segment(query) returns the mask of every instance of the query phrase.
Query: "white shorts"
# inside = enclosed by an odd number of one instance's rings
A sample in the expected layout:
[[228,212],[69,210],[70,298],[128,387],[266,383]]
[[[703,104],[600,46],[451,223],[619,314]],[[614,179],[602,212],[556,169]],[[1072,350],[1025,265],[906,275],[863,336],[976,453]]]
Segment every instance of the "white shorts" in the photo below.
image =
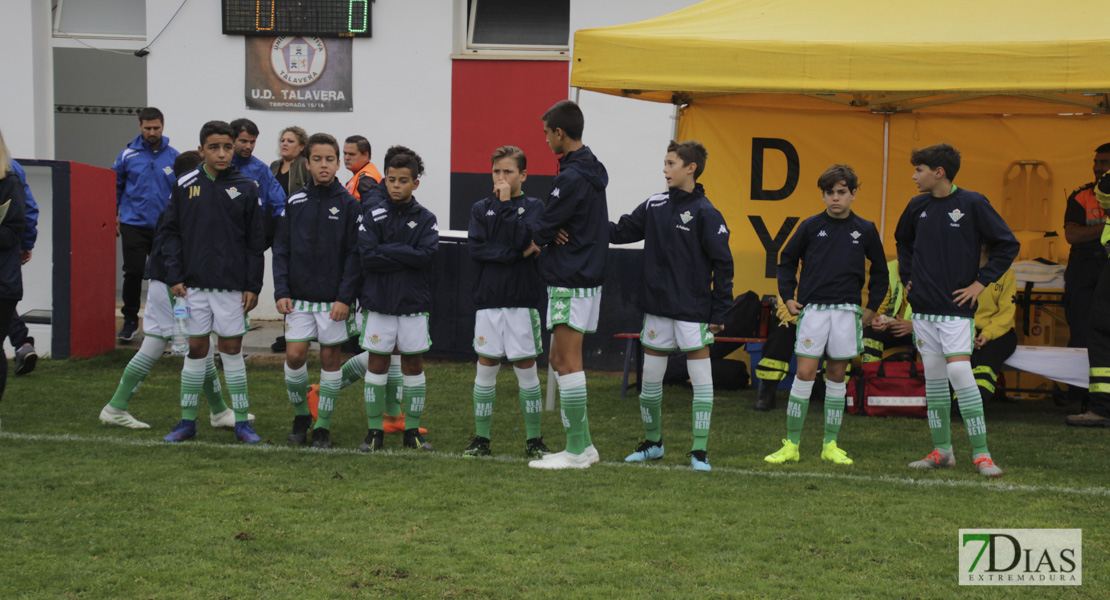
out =
[[643,328],[640,339],[643,346],[653,350],[668,352],[678,349],[684,352],[693,352],[713,343],[714,337],[710,331],[708,324],[682,321],[660,316],[645,314]]
[[512,307],[504,308],[481,309],[476,312],[473,345],[477,354],[486,358],[497,359],[504,357],[513,362],[537,357],[542,352],[541,323],[538,310],[531,308]]
[[204,337],[212,333],[223,338],[243,337],[249,329],[249,317],[243,313],[243,291],[205,291],[189,288],[187,298],[190,314],[188,321],[188,333],[190,337]]
[[949,316],[921,315],[915,314],[912,319],[914,329],[913,333],[915,344],[921,354],[943,354],[947,357],[953,356],[972,355],[975,335],[974,320],[970,318]]
[[360,340],[360,346],[371,353],[389,355],[396,348],[403,354],[420,354],[429,350],[431,346],[428,324],[428,313],[421,313],[398,316],[365,311],[363,331]]
[[825,355],[834,360],[846,360],[858,356],[862,351],[863,345],[862,341],[861,310],[859,306],[847,304],[827,305],[813,304],[803,308],[798,318],[795,354],[802,357],[821,359]]
[[554,287],[548,286],[548,292],[549,300],[547,310],[547,322],[549,331],[557,324],[565,324],[582,333],[592,333],[596,331],[599,318],[602,287],[591,288],[576,288]]
[[285,316],[285,336],[287,342],[301,342],[316,341],[322,346],[332,346],[341,344],[359,332],[355,323],[354,312],[349,312],[347,319],[340,321],[335,321],[330,318],[331,303],[316,303],[298,300],[293,300],[294,308],[293,312]]
[[148,285],[148,292],[143,314],[143,330],[144,336],[168,340],[172,340],[174,331],[173,302],[169,286],[158,280],[149,280]]

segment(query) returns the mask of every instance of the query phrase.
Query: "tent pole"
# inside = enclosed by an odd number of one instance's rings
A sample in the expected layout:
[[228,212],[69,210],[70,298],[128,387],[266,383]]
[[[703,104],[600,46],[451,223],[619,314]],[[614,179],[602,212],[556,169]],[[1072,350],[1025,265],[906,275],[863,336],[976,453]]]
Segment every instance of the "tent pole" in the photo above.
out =
[[679,140],[679,121],[681,112],[681,108],[679,104],[674,104],[673,125],[672,135],[671,140]]
[[573,97],[572,99],[576,105],[580,103],[579,98],[581,88],[577,87],[573,87]]
[[881,240],[885,235],[886,208],[887,196],[889,157],[889,145],[890,115],[884,115],[883,165],[882,186],[882,195],[880,221],[879,230]]

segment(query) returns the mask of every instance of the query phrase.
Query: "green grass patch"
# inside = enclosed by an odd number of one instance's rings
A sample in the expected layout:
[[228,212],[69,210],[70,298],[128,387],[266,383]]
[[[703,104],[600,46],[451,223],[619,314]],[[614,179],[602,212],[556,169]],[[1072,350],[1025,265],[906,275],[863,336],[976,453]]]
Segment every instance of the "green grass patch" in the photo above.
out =
[[[663,427],[667,456],[645,467],[621,462],[642,436],[637,399],[619,397],[619,378],[589,374],[590,424],[603,463],[585,471],[551,472],[529,469],[523,456],[524,428],[511,369],[502,369],[494,413],[492,458],[465,459],[458,456],[473,434],[471,391],[474,364],[430,363],[424,424],[437,451],[423,454],[401,449],[400,435],[386,435],[387,452],[364,456],[354,451],[367,431],[360,386],[342,391],[332,423],[333,452],[288,447],[283,443],[292,421],[280,365],[248,365],[251,407],[263,445],[241,446],[230,431],[209,428],[202,405],[197,441],[171,445],[160,441],[179,419],[178,392],[181,359],[162,359],[131,403],[130,411],[153,429],[129,430],[98,424],[97,415],[114,390],[131,352],[117,352],[90,360],[42,361],[30,377],[11,377],[0,411],[0,598],[740,598],[1103,598],[1109,582],[1106,463],[1110,442],[1107,431],[1066,428],[1060,410],[1046,402],[990,403],[986,410],[991,451],[1006,477],[990,482],[974,473],[965,430],[954,417],[955,470],[921,473],[904,467],[932,449],[924,421],[847,417],[839,439],[856,464],[845,468],[820,461],[823,414],[819,401],[810,407],[799,465],[771,466],[761,458],[779,447],[785,431],[784,401],[776,413],[752,412],[753,392],[722,392],[716,397],[709,446],[712,473],[695,473],[689,468],[690,388],[664,387]],[[959,528],[1082,528],[1084,585],[1078,588],[978,588],[957,586]],[[561,450],[564,437],[556,411],[544,414],[545,441]]]

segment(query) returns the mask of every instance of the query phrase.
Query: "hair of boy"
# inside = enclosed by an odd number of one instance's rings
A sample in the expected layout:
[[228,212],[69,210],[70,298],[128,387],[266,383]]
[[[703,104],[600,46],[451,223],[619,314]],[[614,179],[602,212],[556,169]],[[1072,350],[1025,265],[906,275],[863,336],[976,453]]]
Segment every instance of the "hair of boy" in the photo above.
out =
[[251,136],[257,137],[259,134],[259,130],[256,124],[251,120],[244,118],[241,118],[231,121],[230,126],[232,127],[234,134],[233,138],[237,138],[242,133],[246,133]]
[[199,152],[195,150],[189,150],[179,154],[174,163],[173,168],[175,177],[178,177],[197,168],[203,162],[203,158]]
[[571,100],[563,100],[554,105],[543,114],[542,119],[548,129],[552,130],[561,129],[571,140],[580,141],[584,130],[584,116],[579,106]]
[[960,152],[946,142],[932,146],[913,150],[910,161],[913,166],[924,165],[933,170],[940,168],[944,169],[945,176],[950,182],[954,180],[960,168]]
[[708,155],[707,151],[701,143],[695,140],[688,140],[680,143],[672,139],[667,146],[667,153],[674,152],[683,162],[683,167],[695,162],[697,166],[694,175],[695,181],[704,172],[706,159]]
[[511,158],[515,160],[518,168],[521,172],[526,171],[526,165],[527,161],[526,156],[523,150],[516,146],[506,145],[496,149],[492,155],[491,160],[491,166],[496,164],[500,160],[506,158]]
[[138,114],[138,122],[156,120],[164,123],[164,115],[160,110],[154,107],[147,107],[140,110]]
[[200,144],[204,147],[207,138],[213,135],[226,135],[233,140],[235,136],[233,129],[228,123],[221,121],[209,121],[203,125],[200,131]]
[[2,131],[0,131],[0,179],[3,179],[11,169],[11,157],[10,152],[4,141]]
[[360,135],[353,135],[345,138],[345,144],[355,144],[359,153],[369,155],[370,157],[372,148],[368,139]]
[[312,148],[317,145],[329,145],[335,150],[337,158],[340,154],[338,143],[334,137],[325,133],[314,133],[309,138],[306,147],[306,152],[311,155]]
[[859,186],[859,180],[853,168],[849,165],[835,164],[827,169],[818,179],[817,185],[822,191],[827,193],[832,191],[837,184],[843,181],[845,185],[851,193],[855,193]]
[[414,152],[410,153],[400,153],[394,156],[387,165],[387,169],[397,169],[408,168],[413,179],[418,179],[424,174],[424,166],[421,158]]
[[1095,153],[1098,154],[1106,153],[1110,153],[1110,143],[1105,143],[1096,148]]
[[383,165],[387,168],[394,157],[400,154],[415,154],[415,152],[407,147],[399,145],[395,145],[388,149],[385,155]]
[[307,157],[308,135],[304,129],[298,126],[289,126],[282,130],[281,134],[279,136],[279,140],[283,137],[285,133],[293,133],[302,145],[303,146],[301,155]]

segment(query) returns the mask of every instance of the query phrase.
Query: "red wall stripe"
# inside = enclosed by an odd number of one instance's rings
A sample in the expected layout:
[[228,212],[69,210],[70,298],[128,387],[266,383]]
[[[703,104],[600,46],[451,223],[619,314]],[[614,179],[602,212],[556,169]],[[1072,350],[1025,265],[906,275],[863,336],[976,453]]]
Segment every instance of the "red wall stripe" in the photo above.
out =
[[490,171],[490,157],[494,149],[503,145],[514,145],[523,149],[528,159],[528,173],[540,175],[556,175],[557,162],[545,141],[540,117],[551,105],[567,97],[569,62],[558,61],[454,60],[452,83],[451,171],[457,173],[481,173]]

